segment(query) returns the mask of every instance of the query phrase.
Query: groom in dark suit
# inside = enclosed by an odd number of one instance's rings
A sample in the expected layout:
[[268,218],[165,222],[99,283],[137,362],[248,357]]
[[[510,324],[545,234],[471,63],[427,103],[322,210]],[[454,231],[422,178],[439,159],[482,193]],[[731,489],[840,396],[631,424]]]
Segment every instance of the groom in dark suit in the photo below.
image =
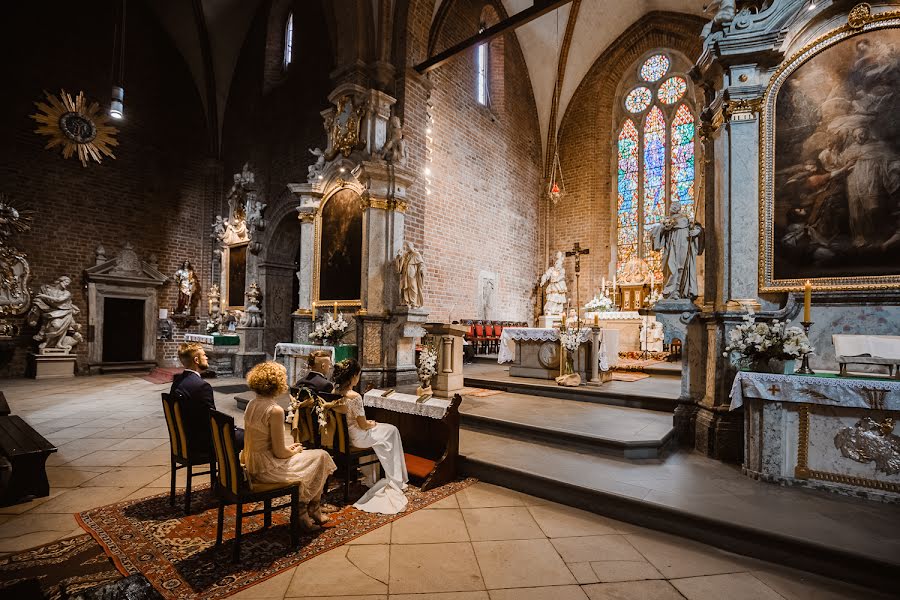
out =
[[332,382],[327,379],[327,375],[331,370],[332,366],[331,361],[331,355],[328,351],[320,350],[314,350],[308,355],[307,364],[309,370],[306,376],[296,382],[295,387],[307,387],[319,394],[332,392],[334,387]]
[[[184,371],[173,378],[170,395],[180,392],[183,398],[182,409],[188,444],[191,451],[207,454],[211,452],[212,445],[209,418],[209,411],[216,409],[213,390],[210,384],[201,377],[200,373],[209,368],[208,359],[202,346],[194,342],[182,343],[177,356],[184,367]],[[235,437],[240,450],[243,446],[244,430],[236,427]]]

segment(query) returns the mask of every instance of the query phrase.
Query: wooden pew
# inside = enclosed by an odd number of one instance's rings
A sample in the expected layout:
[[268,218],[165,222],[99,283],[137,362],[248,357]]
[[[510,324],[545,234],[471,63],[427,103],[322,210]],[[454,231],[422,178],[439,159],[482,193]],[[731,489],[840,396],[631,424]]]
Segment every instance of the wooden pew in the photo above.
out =
[[4,394],[0,390],[0,416],[6,416],[10,414],[10,408]]
[[45,467],[46,458],[58,449],[54,446],[17,415],[0,416],[0,453],[8,459],[12,466],[12,471],[8,482],[4,489],[0,491],[0,506],[14,504],[49,495],[49,484]]

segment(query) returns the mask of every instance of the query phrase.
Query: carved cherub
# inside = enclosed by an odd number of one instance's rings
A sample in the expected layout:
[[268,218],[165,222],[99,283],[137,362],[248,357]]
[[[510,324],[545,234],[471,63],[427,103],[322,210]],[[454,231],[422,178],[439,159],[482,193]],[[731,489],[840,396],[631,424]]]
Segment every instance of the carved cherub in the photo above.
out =
[[318,147],[314,149],[310,148],[309,151],[311,155],[318,157],[315,163],[308,166],[308,177],[307,179],[309,183],[316,181],[324,169],[326,160],[324,151]]

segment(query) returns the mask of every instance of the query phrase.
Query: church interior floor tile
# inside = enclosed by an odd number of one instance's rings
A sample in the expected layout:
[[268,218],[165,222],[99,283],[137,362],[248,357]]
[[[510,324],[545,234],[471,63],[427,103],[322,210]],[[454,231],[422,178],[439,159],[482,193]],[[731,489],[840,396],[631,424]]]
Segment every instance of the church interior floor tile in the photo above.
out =
[[[409,515],[232,596],[259,599],[500,600],[671,599],[770,598],[792,600],[884,599],[888,596],[841,582],[732,554],[704,544],[636,526],[481,481],[421,511]],[[3,387],[14,413],[45,427],[46,437],[60,448],[48,461],[51,496],[0,509],[0,554],[7,554],[81,533],[72,513],[122,500],[141,498],[168,491],[168,433],[160,423],[160,393],[169,387],[126,375],[104,375],[61,382],[9,381]],[[885,552],[895,552],[900,542],[895,507],[762,484],[743,477],[736,468],[681,452],[656,460],[628,460],[569,451],[554,452],[519,440],[506,440],[503,447],[464,430],[461,451],[472,456],[525,460],[534,472],[553,469],[558,477],[659,501],[688,506],[700,502],[709,510],[731,511],[731,516],[774,521],[812,536],[827,522],[827,535],[850,546],[865,539]],[[234,406],[233,395],[216,394],[217,405],[243,423],[243,413]],[[184,486],[184,470],[178,472],[177,485]],[[118,432],[106,438],[93,430]],[[205,485],[207,475],[194,480]],[[138,430],[137,436],[117,437]]]

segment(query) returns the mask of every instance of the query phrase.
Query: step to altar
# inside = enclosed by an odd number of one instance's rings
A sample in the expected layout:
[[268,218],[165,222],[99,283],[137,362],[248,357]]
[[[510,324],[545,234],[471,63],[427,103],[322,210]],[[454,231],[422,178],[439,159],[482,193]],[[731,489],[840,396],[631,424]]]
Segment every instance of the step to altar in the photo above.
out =
[[536,440],[523,440],[505,433],[462,428],[460,432],[461,473],[486,482],[645,527],[696,540],[729,551],[895,593],[900,581],[900,517],[897,506],[802,488],[788,488],[754,480],[741,474],[740,468],[682,450],[668,452],[658,459],[631,459],[600,455],[573,447],[568,449]]
[[538,441],[558,447],[598,454],[607,454],[628,458],[658,458],[673,443],[674,431],[671,414],[663,412],[540,396],[504,392],[484,397],[466,395],[460,409],[461,424],[463,428],[475,431],[496,432],[524,441]]
[[468,387],[503,391],[511,393],[548,397],[672,413],[681,392],[681,375],[654,375],[634,382],[610,381],[600,385],[585,384],[577,387],[566,387],[557,385],[553,380],[524,377],[513,377],[509,375],[509,368],[498,364],[489,365],[476,363],[464,366],[464,385]]

